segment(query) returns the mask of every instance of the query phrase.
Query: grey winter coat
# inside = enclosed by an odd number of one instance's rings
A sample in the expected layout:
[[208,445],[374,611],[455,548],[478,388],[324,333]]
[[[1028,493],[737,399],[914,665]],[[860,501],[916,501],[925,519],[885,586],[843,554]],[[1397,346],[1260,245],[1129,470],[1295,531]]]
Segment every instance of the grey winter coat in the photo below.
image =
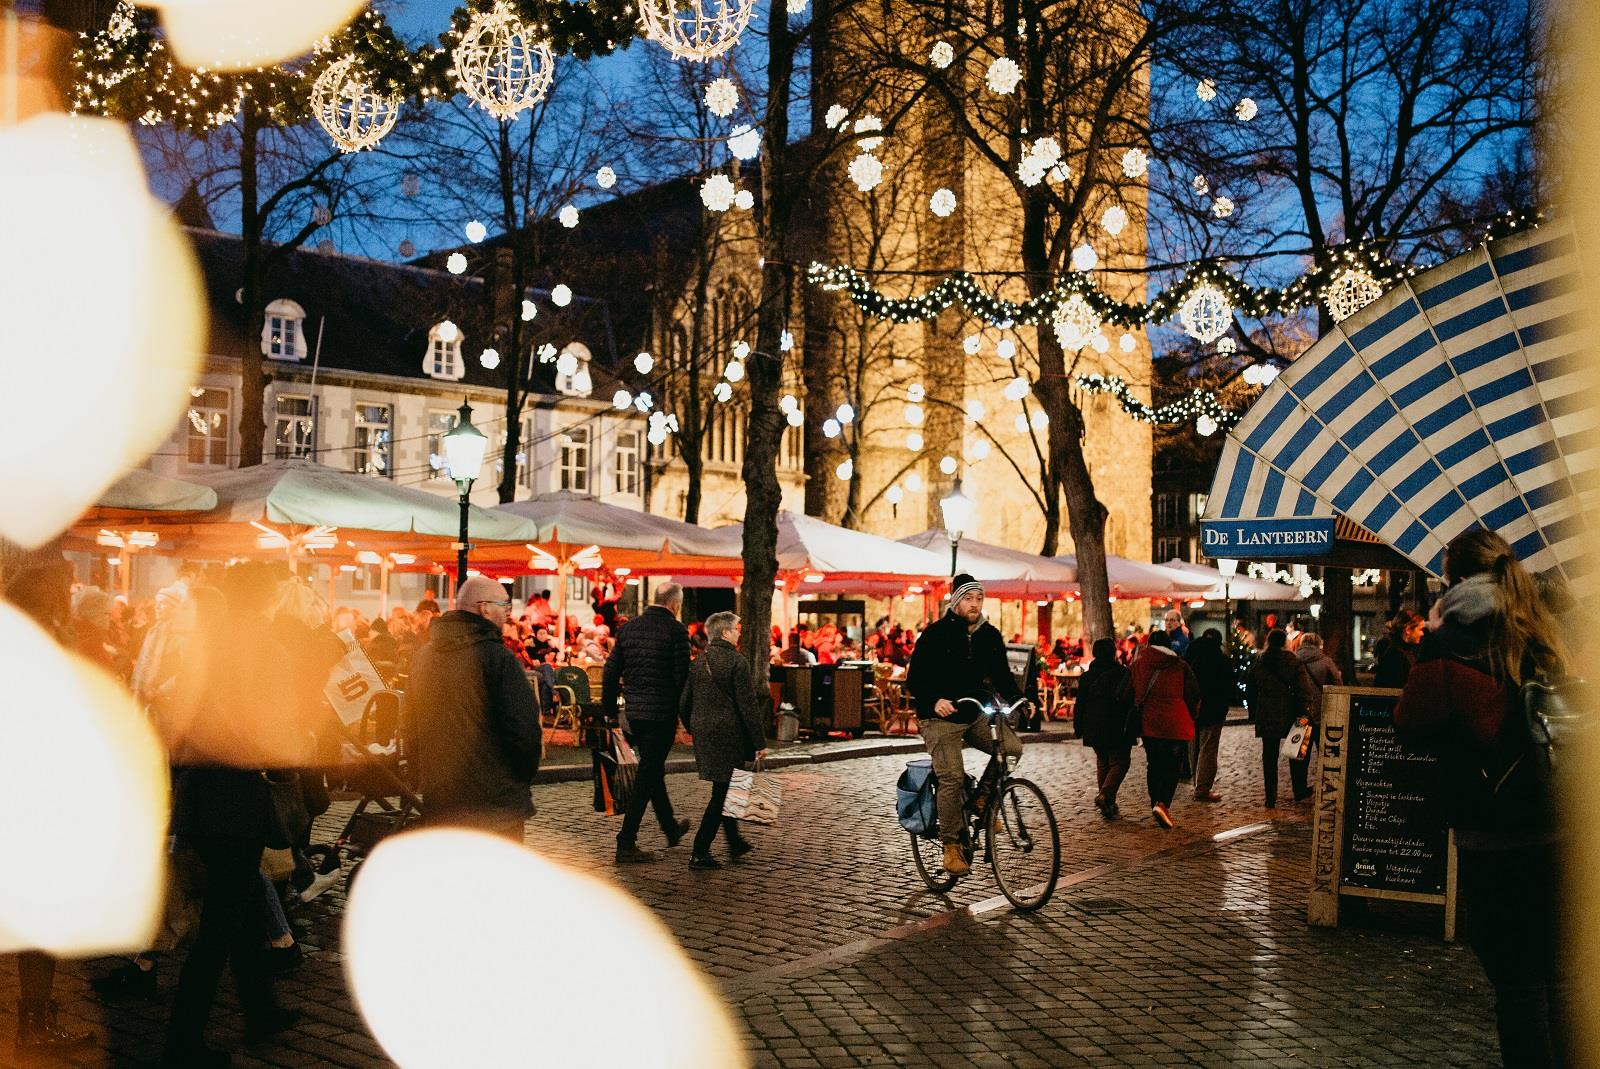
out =
[[756,699],[749,665],[734,645],[723,639],[713,640],[691,667],[681,698],[680,713],[693,738],[693,749],[700,778],[715,783],[728,783],[733,771],[752,762],[759,750],[766,748],[765,717]]
[[1307,716],[1314,687],[1304,667],[1296,656],[1285,649],[1268,649],[1258,656],[1247,676],[1247,702],[1255,727],[1256,738],[1282,740],[1300,717]]
[[1320,724],[1324,687],[1342,685],[1342,673],[1323,648],[1302,645],[1296,652],[1296,657],[1306,669],[1312,685],[1312,694],[1308,719],[1315,724]]

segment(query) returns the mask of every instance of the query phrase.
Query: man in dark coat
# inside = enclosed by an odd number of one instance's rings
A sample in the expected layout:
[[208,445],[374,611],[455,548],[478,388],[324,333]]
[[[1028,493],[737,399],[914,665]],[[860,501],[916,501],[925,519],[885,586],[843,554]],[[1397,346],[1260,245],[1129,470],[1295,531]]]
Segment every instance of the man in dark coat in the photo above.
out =
[[[1280,744],[1297,721],[1308,714],[1313,698],[1313,683],[1300,660],[1286,649],[1287,632],[1276,628],[1268,632],[1266,649],[1251,667],[1247,677],[1247,698],[1257,737],[1261,738],[1266,807],[1276,806]],[[1299,802],[1310,796],[1308,751],[1307,759],[1290,761],[1291,779],[1295,801]]]
[[1194,795],[1198,802],[1219,802],[1223,797],[1213,790],[1218,768],[1218,750],[1222,728],[1238,692],[1233,664],[1222,649],[1221,636],[1214,630],[1207,630],[1191,642],[1185,659],[1194,672],[1200,688],[1199,712],[1195,720],[1196,737],[1194,743]]
[[634,786],[617,840],[616,860],[620,864],[659,861],[659,853],[638,849],[636,839],[646,806],[651,804],[669,847],[675,847],[690,828],[690,821],[676,819],[666,787],[664,767],[675,739],[681,698],[689,667],[689,635],[678,618],[683,602],[683,588],[670,582],[660,587],[646,611],[623,626],[605,666],[602,685],[602,702],[606,716],[616,717],[619,696],[625,698],[629,737],[637,751],[638,765]]
[[[993,752],[989,725],[968,702],[956,703],[966,697],[987,703],[996,693],[1008,703],[1023,697],[1010,672],[1002,634],[983,617],[984,590],[968,573],[952,577],[949,607],[942,618],[927,627],[915,645],[906,683],[915,702],[921,732],[941,787],[937,796],[945,871],[958,877],[970,870],[960,845],[962,822],[963,747],[968,744],[988,753]],[[1022,754],[1022,742],[1008,727],[999,730],[1006,755],[1016,758]]]
[[429,643],[416,654],[406,692],[404,715],[413,732],[412,761],[417,770],[428,824],[469,825],[522,842],[525,822],[535,811],[528,791],[539,767],[542,731],[536,697],[515,656],[503,644],[501,634],[511,602],[501,584],[482,576],[468,579],[458,590],[455,608],[432,623]]

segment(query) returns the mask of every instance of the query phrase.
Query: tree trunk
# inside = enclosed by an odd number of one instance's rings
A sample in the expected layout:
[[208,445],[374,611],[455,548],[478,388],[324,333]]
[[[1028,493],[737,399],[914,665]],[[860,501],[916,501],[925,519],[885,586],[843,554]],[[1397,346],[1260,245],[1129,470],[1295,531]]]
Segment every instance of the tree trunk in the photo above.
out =
[[[525,228],[532,224],[518,216],[516,197],[516,187],[508,123],[501,120],[498,131],[499,173],[503,216],[511,243],[512,258],[510,287],[512,291],[509,315],[509,359],[505,361],[508,376],[502,472],[497,491],[501,504],[515,501],[517,489],[517,458],[521,445],[521,411],[524,403],[527,355],[523,338],[521,304],[527,289],[528,267]],[[499,302],[496,290],[505,283],[496,275],[486,295],[491,311],[491,331],[494,327],[494,312]]]
[[263,219],[260,214],[257,163],[259,120],[253,101],[247,97],[241,103],[240,187],[243,265],[242,300],[245,313],[245,342],[241,358],[241,383],[238,464],[241,468],[259,465],[262,461],[265,430],[264,414],[265,372],[259,339],[264,325],[265,311],[260,299],[263,283]]
[[1351,568],[1323,567],[1323,606],[1319,620],[1326,651],[1339,668],[1345,680],[1353,684],[1355,680],[1355,662],[1353,654],[1353,589]]

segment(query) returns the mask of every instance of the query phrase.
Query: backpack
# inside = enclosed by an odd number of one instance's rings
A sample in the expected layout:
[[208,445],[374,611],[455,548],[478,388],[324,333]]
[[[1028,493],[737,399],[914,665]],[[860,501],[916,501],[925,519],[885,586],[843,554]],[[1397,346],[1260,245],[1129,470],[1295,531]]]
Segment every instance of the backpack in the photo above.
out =
[[1581,796],[1582,785],[1576,782],[1580,772],[1574,768],[1579,750],[1587,744],[1592,721],[1587,708],[1593,699],[1592,689],[1586,681],[1574,678],[1555,682],[1532,680],[1524,684],[1518,696],[1517,706],[1521,713],[1519,726],[1522,730],[1521,751],[1493,787],[1497,796],[1518,773],[1547,812],[1554,812],[1564,800],[1572,800]]

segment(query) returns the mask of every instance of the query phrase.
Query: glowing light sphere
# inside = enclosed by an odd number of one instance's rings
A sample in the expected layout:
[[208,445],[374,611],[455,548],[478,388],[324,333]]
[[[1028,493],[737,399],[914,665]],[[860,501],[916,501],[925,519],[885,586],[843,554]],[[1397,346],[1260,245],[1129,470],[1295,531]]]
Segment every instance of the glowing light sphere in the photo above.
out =
[[1001,56],[992,61],[985,74],[985,83],[990,91],[999,95],[1010,95],[1022,78],[1022,70],[1010,57]]
[[726,403],[732,398],[732,386],[725,381],[717,383],[713,389],[713,394],[716,400],[721,403]]
[[907,397],[910,402],[919,404],[926,398],[926,388],[924,384],[920,383],[912,383],[907,388]]
[[1015,402],[1020,402],[1031,393],[1031,385],[1025,377],[1018,376],[1009,381],[1003,390],[1003,396],[1008,400]]
[[940,188],[933,193],[930,199],[930,210],[935,216],[946,218],[953,214],[957,206],[957,200],[955,194],[947,188]]
[[565,284],[557,284],[551,291],[550,295],[551,303],[557,307],[566,307],[571,303],[573,296],[571,289]]
[[1235,111],[1236,117],[1241,121],[1250,122],[1258,113],[1257,103],[1252,99],[1247,97],[1241,99],[1236,106]]
[[599,187],[603,189],[609,189],[613,187],[617,180],[617,175],[613,168],[609,166],[601,166],[596,173],[596,182]]
[[738,361],[743,361],[748,357],[751,351],[749,344],[743,340],[739,340],[733,345],[731,350],[733,358]]
[[1138,178],[1143,176],[1147,173],[1149,160],[1145,152],[1137,148],[1130,148],[1123,154],[1121,165],[1123,173],[1127,178]]
[[732,114],[738,105],[738,95],[737,88],[731,80],[725,77],[719,77],[708,84],[704,92],[704,101],[707,108],[712,114],[720,118],[724,118]]
[[851,478],[856,472],[856,466],[854,461],[850,460],[846,460],[836,468],[833,469],[833,474],[839,477],[840,481],[845,482],[849,482]]
[[971,445],[971,452],[973,460],[980,462],[988,458],[991,452],[991,443],[986,439],[980,438]]
[[1208,437],[1216,433],[1219,428],[1218,424],[1214,418],[1208,415],[1202,414],[1195,420],[1195,428],[1198,434],[1204,437]]
[[965,405],[965,414],[967,419],[975,423],[981,421],[984,417],[986,413],[986,408],[980,399],[974,398],[968,400]]
[[948,42],[938,41],[931,47],[929,57],[930,64],[937,69],[946,69],[953,63],[955,56],[954,49]]
[[1242,377],[1245,383],[1252,386],[1258,386],[1262,385],[1261,371],[1261,366],[1256,364],[1251,364],[1244,368],[1242,372]]
[[580,366],[577,356],[570,351],[562,351],[558,356],[555,363],[555,368],[558,375],[565,377],[570,377],[576,374]]
[[536,351],[538,358],[541,363],[552,363],[556,360],[557,354],[557,350],[553,344],[547,342],[540,345]]
[[701,187],[700,195],[703,205],[709,210],[715,212],[726,212],[733,204],[737,195],[737,191],[729,176],[719,173],[709,177]]
[[855,419],[855,411],[852,405],[845,403],[840,405],[836,412],[836,418],[841,425],[847,426],[853,423]]
[[1233,308],[1221,290],[1211,284],[1203,284],[1191,291],[1180,307],[1179,316],[1185,331],[1202,344],[1209,344],[1222,336],[1231,327]]
[[635,369],[639,374],[646,375],[650,373],[654,366],[654,359],[652,354],[648,352],[641,352],[636,355],[633,364]]
[[1341,322],[1383,295],[1383,286],[1363,267],[1348,267],[1335,275],[1324,289],[1321,296],[1335,322]]
[[906,489],[913,493],[921,492],[924,484],[919,472],[912,471],[906,475],[904,484]]
[[939,467],[942,473],[946,475],[953,475],[957,469],[958,463],[954,457],[946,455],[942,457],[939,463]]
[[1112,237],[1119,236],[1128,223],[1128,215],[1125,209],[1117,205],[1113,205],[1104,211],[1101,218],[1101,227]]
[[1218,339],[1216,343],[1216,351],[1220,354],[1231,354],[1236,352],[1238,348],[1238,343],[1234,338],[1225,336]]
[[923,425],[925,418],[925,414],[921,405],[912,403],[906,406],[904,410],[904,422],[910,427],[919,427]]
[[1192,187],[1195,193],[1202,196],[1207,195],[1210,190],[1209,180],[1203,175],[1196,175],[1192,182]]
[[1110,341],[1102,332],[1096,332],[1091,340],[1090,344],[1096,353],[1104,354],[1110,351]]
[[487,235],[487,226],[479,220],[473,220],[464,225],[464,233],[468,240],[474,243],[482,242]]
[[906,439],[906,446],[909,451],[916,453],[921,452],[925,445],[925,441],[924,437],[920,432],[912,431],[907,434]]
[[461,336],[459,328],[453,321],[447,319],[440,322],[435,329],[436,337],[445,344],[452,344],[458,341]]
[[869,192],[880,184],[883,178],[884,169],[880,160],[868,153],[861,153],[852,160],[848,168],[848,174],[853,183],[863,192]]
[[1087,243],[1083,243],[1073,249],[1071,256],[1071,266],[1074,271],[1088,271],[1094,269],[1098,263],[1098,255],[1095,249]]
[[471,100],[499,120],[507,120],[539,103],[547,93],[553,80],[554,56],[548,44],[536,36],[532,28],[521,22],[503,2],[497,2],[492,8],[478,13],[471,19],[453,53],[454,68],[458,83]]
[[832,130],[838,129],[849,115],[846,108],[838,104],[832,104],[824,115],[824,122],[827,129]]
[[1102,326],[1102,318],[1083,295],[1074,293],[1058,305],[1052,316],[1052,323],[1057,341],[1066,352],[1078,352],[1090,343]]
[[293,60],[311,50],[316,42],[339,31],[366,6],[366,0],[274,0],[269,13],[255,0],[151,0],[146,6],[157,8],[174,54],[187,67],[212,71],[247,70]]
[[1209,102],[1217,96],[1217,88],[1213,79],[1205,78],[1197,82],[1195,91],[1197,98],[1203,102]]
[[620,389],[614,393],[612,400],[614,408],[621,410],[626,410],[632,405],[632,395],[626,390]]
[[755,158],[759,154],[761,137],[759,129],[747,124],[734,127],[728,139],[729,151],[738,159],[747,161]]
[[[855,121],[853,128],[856,134],[868,133],[883,130],[882,118],[869,114]],[[873,152],[883,144],[884,138],[879,136],[861,138],[858,142],[858,147],[864,152]]]
[[798,398],[792,394],[785,394],[780,400],[779,406],[781,411],[787,414],[798,410],[800,408]]
[[969,356],[978,354],[981,349],[981,338],[977,335],[967,335],[963,341],[963,351]]
[[464,254],[457,252],[451,254],[447,257],[446,264],[446,268],[449,273],[453,275],[462,275],[467,269],[468,263]]
[[1027,433],[1029,429],[1028,419],[1026,415],[1022,413],[1015,414],[1013,422],[1014,429],[1019,433]]
[[745,376],[745,368],[743,363],[739,361],[731,361],[724,370],[724,376],[730,383],[736,383],[742,380]]
[[379,92],[365,79],[356,57],[349,56],[335,61],[322,71],[311,87],[310,106],[313,117],[341,152],[350,153],[372,148],[393,129],[399,117],[401,101],[398,95]]
[[1279,377],[1281,370],[1276,364],[1267,364],[1262,366],[1261,378],[1263,385],[1269,385]]
[[1071,173],[1070,167],[1063,163],[1059,163],[1051,168],[1048,177],[1053,181],[1059,184],[1064,183],[1070,179]]
[[579,210],[573,204],[567,204],[561,208],[558,214],[558,220],[563,227],[569,229],[576,228],[580,220]]
[[803,425],[804,421],[804,415],[800,410],[796,409],[788,412],[786,416],[788,425],[792,427],[799,427]]
[[482,351],[479,358],[481,366],[486,369],[492,370],[498,367],[500,363],[500,356],[497,350],[492,348],[487,348]]
[[1119,339],[1119,347],[1124,352],[1130,353],[1136,350],[1137,344],[1137,339],[1132,333],[1124,332]]
[[825,438],[837,438],[842,428],[839,425],[839,421],[830,417],[822,421],[822,436]]
[[1014,340],[1010,338],[1003,338],[996,344],[996,353],[999,358],[1003,360],[1011,360],[1016,356],[1017,350],[1016,344]]
[[525,322],[531,321],[537,317],[537,307],[533,301],[525,299],[521,303],[521,319]]
[[751,190],[741,189],[735,194],[734,206],[741,211],[750,211],[754,206],[754,196]]
[[664,47],[675,57],[695,62],[704,62],[723,55],[737,44],[755,9],[754,0],[641,0],[639,6],[647,37]]
[[1219,196],[1214,201],[1212,205],[1212,211],[1215,217],[1219,219],[1227,218],[1233,214],[1235,207],[1234,202],[1229,198],[1225,196]]
[[1048,414],[1041,408],[1034,410],[1031,414],[1029,420],[1030,426],[1035,430],[1042,430],[1048,426],[1049,421]]
[[897,483],[891,485],[885,492],[885,500],[894,507],[903,501],[905,490]]

